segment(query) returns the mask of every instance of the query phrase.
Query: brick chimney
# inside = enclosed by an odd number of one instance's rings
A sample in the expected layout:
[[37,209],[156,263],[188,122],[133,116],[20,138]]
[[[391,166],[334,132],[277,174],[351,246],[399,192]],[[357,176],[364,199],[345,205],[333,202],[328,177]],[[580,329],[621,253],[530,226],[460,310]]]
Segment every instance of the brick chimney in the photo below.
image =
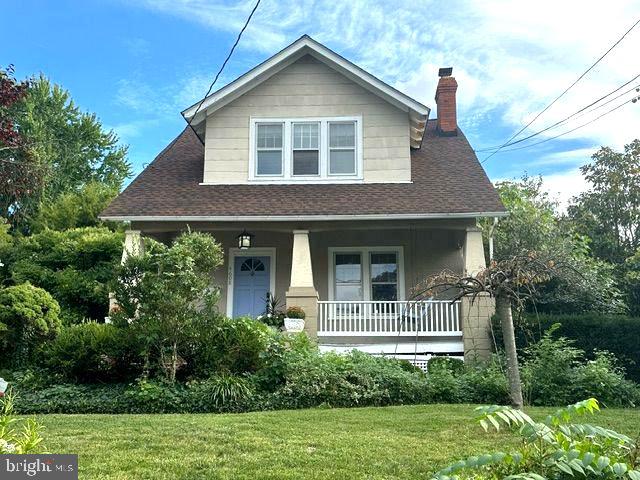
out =
[[456,91],[458,85],[456,79],[452,76],[452,67],[440,68],[438,74],[440,78],[437,86],[435,98],[437,109],[437,131],[444,136],[453,136],[457,135]]

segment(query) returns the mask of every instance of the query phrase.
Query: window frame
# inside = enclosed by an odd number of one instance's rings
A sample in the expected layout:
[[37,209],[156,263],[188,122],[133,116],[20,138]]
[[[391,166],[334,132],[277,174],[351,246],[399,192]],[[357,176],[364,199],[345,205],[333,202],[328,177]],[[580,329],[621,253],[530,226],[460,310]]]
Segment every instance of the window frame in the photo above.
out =
[[[250,117],[249,148],[249,182],[255,183],[363,183],[363,122],[361,116],[345,116],[343,117]],[[293,175],[293,127],[294,123],[319,123],[319,173],[315,175]],[[355,174],[329,174],[329,123],[346,123],[355,122]],[[258,124],[283,124],[283,143],[282,152],[283,166],[281,175],[257,175],[257,128]]]
[[[291,178],[310,177],[308,176],[316,177],[320,177],[322,173],[321,162],[322,138],[321,123],[317,121],[310,121],[300,122],[296,121],[291,123]],[[317,170],[317,174],[310,174],[296,175],[294,172],[294,153],[297,151],[318,151]],[[316,149],[306,148],[295,148],[295,125],[318,125],[318,145]]]
[[[253,147],[255,158],[253,169],[253,175],[258,178],[280,178],[284,176],[285,172],[285,125],[281,122],[274,121],[272,122],[257,122],[255,126],[255,136],[253,144]],[[261,148],[257,146],[257,135],[258,125],[273,126],[278,125],[282,127],[282,145],[279,150],[281,154],[281,173],[277,174],[258,174],[258,151],[275,151],[279,149],[275,148]]]
[[336,254],[345,253],[359,253],[361,257],[363,301],[372,301],[371,258],[371,254],[380,253],[396,253],[398,265],[397,291],[397,301],[405,301],[405,281],[404,258],[404,248],[401,246],[365,246],[361,247],[329,247],[328,252],[328,301],[335,301],[335,258]]
[[[358,138],[357,123],[354,128],[354,147],[331,147],[330,128],[331,124],[350,124],[350,121],[327,121],[327,175],[331,177],[337,177],[351,175],[356,175],[358,171],[358,160],[357,156],[358,150],[357,146],[358,144]],[[354,154],[354,173],[331,173],[331,152],[334,150],[353,150]]]

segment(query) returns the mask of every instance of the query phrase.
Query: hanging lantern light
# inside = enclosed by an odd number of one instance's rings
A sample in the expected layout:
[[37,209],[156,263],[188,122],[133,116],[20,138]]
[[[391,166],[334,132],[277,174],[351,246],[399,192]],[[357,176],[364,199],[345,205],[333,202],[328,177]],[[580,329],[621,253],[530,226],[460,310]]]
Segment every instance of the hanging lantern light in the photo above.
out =
[[245,228],[245,230],[244,230],[237,236],[238,244],[238,248],[241,250],[246,250],[250,248],[251,246],[252,239],[255,235],[248,233]]

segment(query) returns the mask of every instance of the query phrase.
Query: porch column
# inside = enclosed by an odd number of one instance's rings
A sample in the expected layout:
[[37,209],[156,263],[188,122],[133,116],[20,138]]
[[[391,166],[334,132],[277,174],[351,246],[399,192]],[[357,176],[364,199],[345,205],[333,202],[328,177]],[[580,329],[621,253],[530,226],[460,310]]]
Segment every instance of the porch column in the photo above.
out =
[[292,262],[291,270],[290,285],[286,295],[286,307],[299,306],[306,312],[305,330],[308,335],[313,338],[317,338],[317,326],[318,294],[314,287],[313,274],[309,241],[309,232],[306,230],[293,230],[293,237]]
[[[463,340],[465,361],[479,361],[487,359],[490,355],[492,350],[491,331],[491,318],[495,311],[495,302],[493,298],[487,295],[480,295],[473,300],[467,296],[461,299],[461,312],[463,324]],[[463,251],[464,263],[464,274],[474,276],[486,268],[486,263],[481,230],[474,227],[467,229]]]
[[[141,231],[137,230],[126,230],[121,260],[121,264],[124,264],[127,259],[132,256],[140,256],[144,251],[144,242],[141,235]],[[109,296],[109,312],[111,312],[118,308],[114,295],[110,291]]]

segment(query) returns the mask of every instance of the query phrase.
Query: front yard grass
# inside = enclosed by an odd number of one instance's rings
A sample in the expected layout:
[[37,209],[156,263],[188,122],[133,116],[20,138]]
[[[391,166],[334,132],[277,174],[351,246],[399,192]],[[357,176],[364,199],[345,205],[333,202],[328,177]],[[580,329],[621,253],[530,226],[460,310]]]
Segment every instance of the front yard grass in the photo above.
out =
[[[425,479],[432,472],[456,459],[485,451],[506,450],[518,440],[507,432],[486,434],[474,420],[473,405],[427,405],[402,407],[281,411],[229,415],[197,414],[167,415],[45,415],[38,417],[45,425],[46,448],[53,453],[78,453],[81,479],[313,479]],[[640,435],[640,410],[613,410],[606,410],[585,422],[600,424],[630,435]],[[529,408],[528,413],[538,418],[555,409]]]

